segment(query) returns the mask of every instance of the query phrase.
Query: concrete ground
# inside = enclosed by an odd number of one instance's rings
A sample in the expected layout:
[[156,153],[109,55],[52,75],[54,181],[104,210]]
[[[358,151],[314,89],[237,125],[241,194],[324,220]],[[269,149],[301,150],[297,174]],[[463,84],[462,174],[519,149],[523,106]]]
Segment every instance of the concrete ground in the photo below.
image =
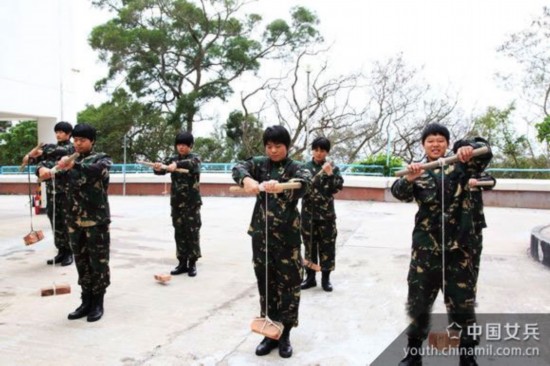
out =
[[[274,364],[297,365],[369,365],[408,325],[404,307],[412,225],[416,206],[412,204],[353,201],[337,201],[338,227],[337,268],[332,277],[334,292],[326,293],[319,287],[302,292],[300,308],[300,326],[290,333],[295,355],[290,359],[282,360],[275,351],[264,357],[256,357],[253,350],[262,337],[249,330],[250,321],[259,313],[258,297],[251,261],[251,244],[246,232],[254,202],[253,198],[205,197],[202,212],[201,242],[204,257],[198,262],[198,277],[176,276],[166,286],[155,283],[153,274],[167,272],[176,264],[172,229],[169,214],[169,198],[165,196],[110,196],[112,210],[111,241],[111,284],[105,299],[105,316],[97,323],[87,323],[85,319],[70,321],[65,317],[79,305],[79,290],[75,267],[47,267],[44,262],[56,254],[46,215],[34,216],[34,227],[43,230],[47,238],[31,246],[25,247],[22,237],[29,232],[28,199],[23,196],[0,196],[0,365],[251,365]],[[529,257],[528,252],[531,228],[550,223],[549,210],[497,208],[488,207],[486,213],[489,228],[485,232],[485,243],[480,272],[477,311],[481,313],[550,313],[550,271]],[[63,282],[70,283],[72,290],[71,294],[46,297],[39,296],[40,288]],[[440,295],[433,310],[444,312]]]

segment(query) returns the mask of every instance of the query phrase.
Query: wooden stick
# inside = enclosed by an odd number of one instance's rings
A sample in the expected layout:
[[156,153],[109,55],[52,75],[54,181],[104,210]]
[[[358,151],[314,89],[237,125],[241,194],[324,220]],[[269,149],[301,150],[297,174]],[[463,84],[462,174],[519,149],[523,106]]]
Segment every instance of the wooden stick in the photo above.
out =
[[[282,188],[283,190],[296,189],[300,189],[302,186],[301,182],[289,182],[285,183],[279,183],[275,184],[276,188]],[[238,192],[242,193],[245,192],[244,188],[243,188],[239,186],[233,186],[229,187],[229,192]],[[260,191],[265,191],[265,190],[261,184],[260,185]]]
[[[29,160],[30,158],[30,154],[37,151],[38,150],[43,146],[43,143],[38,143],[37,146],[32,149],[31,150],[27,155],[29,155]],[[20,166],[19,171],[22,172],[27,165],[28,163],[28,159],[26,163],[24,160]]]
[[493,187],[495,184],[495,182],[493,181],[479,181],[473,186],[476,187]]
[[[50,176],[52,176],[56,174],[56,173],[64,170],[65,169],[60,169],[57,165],[50,169]],[[69,156],[68,157],[68,163],[73,162],[79,157],[79,153],[76,152]],[[39,178],[38,177],[38,181],[40,184],[43,180]]]
[[[441,165],[439,161],[434,161],[422,164],[421,168],[425,170],[429,170],[437,168]],[[488,153],[490,150],[487,146],[476,149],[474,149],[472,157],[474,157]],[[446,158],[442,158],[444,165],[448,165],[456,162],[459,160],[457,154]],[[404,176],[410,173],[408,169],[403,169],[395,172],[395,176]]]
[[[144,161],[137,161],[137,163],[141,164],[146,166],[153,167],[155,163]],[[175,172],[182,173],[189,173],[189,170],[187,169],[181,168],[177,168],[176,167]],[[161,164],[161,169],[167,170],[167,165]]]

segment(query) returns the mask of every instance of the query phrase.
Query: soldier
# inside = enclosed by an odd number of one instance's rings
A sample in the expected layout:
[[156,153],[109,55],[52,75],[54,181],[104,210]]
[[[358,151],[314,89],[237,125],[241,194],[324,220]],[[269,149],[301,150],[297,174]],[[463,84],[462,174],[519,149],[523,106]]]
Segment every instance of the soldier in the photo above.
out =
[[[298,325],[298,313],[300,298],[301,268],[300,251],[301,240],[300,235],[300,219],[297,207],[298,201],[309,188],[311,176],[308,170],[288,157],[290,138],[288,131],[282,126],[271,126],[264,131],[263,142],[267,156],[258,156],[237,163],[233,169],[233,179],[249,193],[255,193],[257,197],[248,233],[252,238],[253,263],[260,297],[261,312],[262,316],[268,315],[271,320],[282,322],[285,327],[279,341],[265,337],[256,348],[256,355],[261,356],[269,354],[274,348],[279,348],[279,355],[284,358],[292,357],[292,349],[289,337],[291,328]],[[275,186],[279,182],[287,182],[292,179],[303,183],[300,189],[283,191]],[[266,310],[266,282],[268,282],[268,305]],[[268,232],[266,235],[266,214],[268,217]],[[266,265],[269,272],[266,280]],[[269,257],[266,264],[266,253]],[[260,192],[261,187],[264,191]]]
[[[441,288],[450,321],[454,322],[464,329],[475,322],[474,300],[475,296],[474,272],[472,258],[472,239],[474,235],[472,221],[472,206],[467,185],[471,176],[484,170],[493,155],[491,153],[472,159],[473,149],[488,145],[485,140],[478,138],[471,141],[459,141],[454,147],[460,162],[428,171],[423,170],[420,163],[408,164],[408,174],[394,182],[391,189],[392,194],[399,200],[409,202],[414,199],[419,207],[415,220],[413,235],[412,251],[408,277],[408,287],[407,310],[412,321],[407,330],[408,340],[408,353],[399,366],[422,365],[422,360],[419,351],[428,334],[431,308]],[[425,126],[421,139],[426,156],[426,161],[436,161],[445,156],[449,142],[449,130],[436,122]],[[462,332],[460,342],[460,365],[477,366],[474,354],[475,340],[466,332]],[[444,249],[442,251],[442,235],[443,231],[445,236]],[[443,261],[442,252],[445,259],[445,268],[442,268]],[[445,276],[445,283],[442,283],[443,272]]]
[[78,276],[78,282],[82,290],[82,303],[76,310],[68,315],[68,319],[72,320],[87,316],[87,322],[93,322],[99,320],[104,312],[103,302],[106,289],[110,284],[110,270],[109,265],[110,243],[109,225],[111,221],[108,198],[109,172],[113,160],[106,154],[95,152],[93,148],[96,140],[96,129],[88,124],[77,124],[73,131],[74,150],[80,154],[76,161],[70,162],[66,156],[58,162],[58,168],[66,170],[61,175],[66,174],[69,181],[69,192],[70,210],[69,233],[74,253]]
[[24,157],[23,162],[27,164],[37,164],[36,175],[41,179],[46,181],[46,193],[47,201],[46,205],[47,215],[50,221],[54,235],[54,244],[58,251],[57,255],[52,259],[47,260],[47,265],[52,265],[61,263],[62,266],[67,266],[73,263],[73,259],[67,227],[67,193],[68,187],[67,180],[62,176],[57,177],[54,182],[51,178],[50,169],[54,167],[58,161],[64,156],[70,155],[74,152],[74,148],[70,142],[72,125],[67,122],[61,121],[54,126],[54,130],[58,144],[47,144],[38,149],[32,151]]
[[[324,137],[317,137],[312,144],[313,159],[305,164],[305,168],[309,170],[313,177],[311,189],[305,194],[302,201],[301,222],[301,233],[305,248],[305,259],[316,264],[320,264],[322,272],[322,290],[329,292],[333,290],[330,280],[330,274],[335,268],[335,246],[337,234],[336,217],[334,206],[334,195],[343,188],[343,180],[338,167],[333,167],[331,163],[326,161],[331,145],[330,141]],[[317,286],[314,270],[306,268],[307,278],[301,283],[301,290]]]
[[[172,276],[188,272],[188,276],[193,277],[197,275],[196,261],[201,257],[200,240],[201,216],[200,211],[202,203],[200,192],[200,176],[201,164],[199,156],[191,152],[194,142],[194,136],[188,132],[180,132],[175,139],[175,146],[176,154],[166,159],[161,163],[155,163],[153,168],[156,175],[162,175],[171,172],[171,214],[173,226],[175,230],[176,254],[179,263],[171,272]],[[189,173],[181,173],[174,170],[178,168],[188,169]],[[162,169],[164,164],[166,168]]]

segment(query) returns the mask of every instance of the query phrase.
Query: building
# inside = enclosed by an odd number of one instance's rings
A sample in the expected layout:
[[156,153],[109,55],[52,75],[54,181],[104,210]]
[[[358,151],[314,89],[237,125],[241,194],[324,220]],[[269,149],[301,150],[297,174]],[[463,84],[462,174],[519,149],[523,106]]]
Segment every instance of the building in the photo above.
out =
[[0,120],[38,120],[38,142],[48,143],[55,142],[53,127],[58,121],[65,120],[75,124],[77,112],[75,86],[78,70],[74,62],[74,38],[73,25],[75,8],[72,0],[18,0],[16,1],[0,1],[0,47],[2,56],[0,58]]

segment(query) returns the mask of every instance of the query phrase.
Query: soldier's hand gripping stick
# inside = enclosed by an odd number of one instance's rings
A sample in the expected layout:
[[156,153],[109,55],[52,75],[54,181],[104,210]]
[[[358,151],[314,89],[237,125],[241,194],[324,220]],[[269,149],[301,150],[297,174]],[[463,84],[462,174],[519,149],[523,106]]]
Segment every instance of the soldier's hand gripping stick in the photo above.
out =
[[[458,155],[454,155],[449,157],[439,159],[442,161],[433,161],[428,163],[422,164],[421,168],[425,170],[429,170],[434,169],[443,165],[448,165],[459,161]],[[472,157],[483,155],[490,151],[488,147],[482,147],[477,149],[474,149],[472,153]],[[395,175],[399,177],[404,176],[410,173],[408,169],[403,169],[396,172],[395,171]]]
[[[283,190],[296,189],[300,189],[303,185],[299,182],[289,182],[285,183],[276,183],[275,187]],[[245,192],[244,188],[237,186],[232,186],[229,188],[230,192],[238,192],[242,193]],[[265,188],[261,183],[259,187],[260,191],[265,191]]]
[[[140,164],[151,167],[152,168],[154,167],[155,163],[144,161],[137,161],[138,164]],[[173,171],[180,173],[189,173],[189,170],[187,169],[181,168],[177,168]],[[167,165],[162,164],[160,168],[165,170],[167,169]]]
[[[63,164],[63,165],[67,165],[73,162],[79,157],[79,153],[76,152],[72,154],[72,155],[61,158],[65,160]],[[50,169],[50,177],[52,177],[58,172],[64,170],[65,166],[61,167],[60,165],[57,165]],[[40,179],[39,177],[38,182],[41,182],[46,179]]]
[[37,146],[32,149],[31,150],[24,158],[21,165],[20,166],[19,171],[22,172],[28,163],[29,158],[34,158],[41,155],[40,149],[42,148],[43,144],[44,143],[38,143]]

